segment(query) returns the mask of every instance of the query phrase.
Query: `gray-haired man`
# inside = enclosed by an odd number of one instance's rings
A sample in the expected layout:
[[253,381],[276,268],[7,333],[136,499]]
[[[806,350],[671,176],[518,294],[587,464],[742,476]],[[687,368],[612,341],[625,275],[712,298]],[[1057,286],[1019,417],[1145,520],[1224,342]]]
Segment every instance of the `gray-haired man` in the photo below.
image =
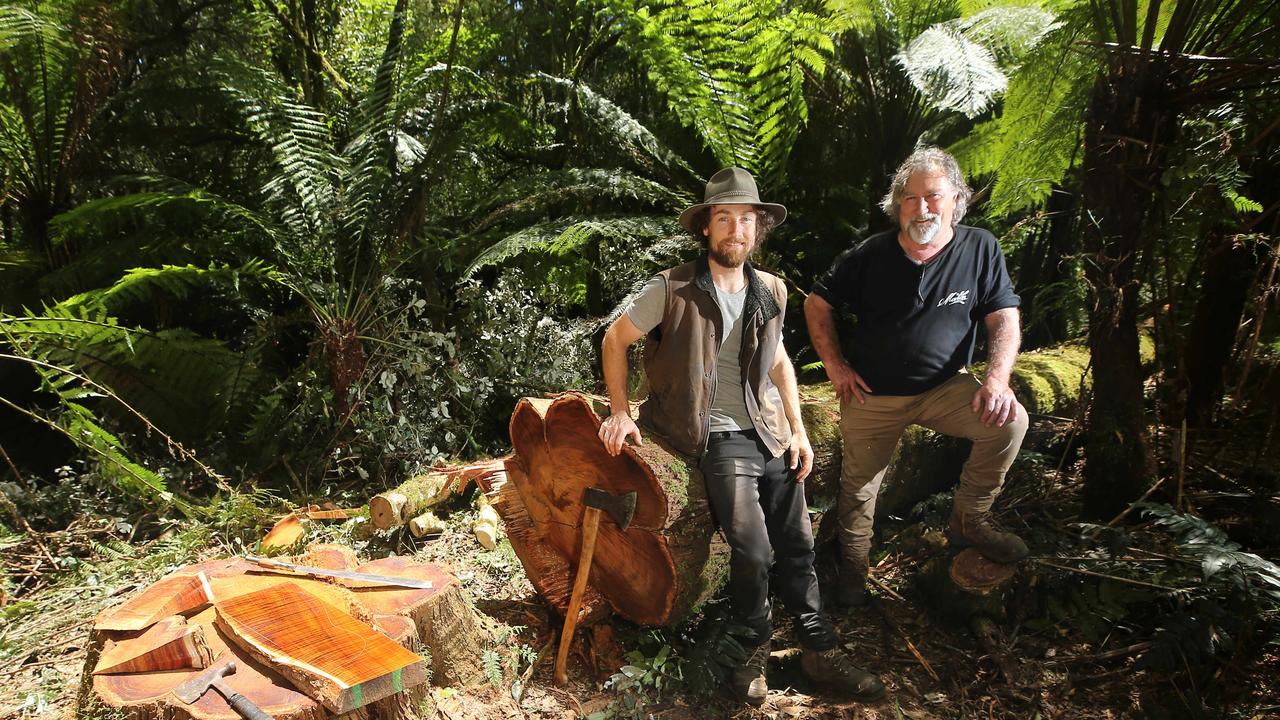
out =
[[[992,527],[989,511],[1027,430],[1027,417],[1008,384],[1020,340],[1018,303],[996,238],[985,230],[959,225],[971,194],[953,157],[937,148],[921,148],[898,168],[881,208],[900,225],[898,230],[875,235],[841,255],[815,284],[804,308],[812,342],[841,398],[841,429],[844,447],[839,503],[842,581],[838,598],[845,605],[857,605],[864,599],[876,497],[893,451],[906,425],[918,424],[946,435],[969,438],[974,444],[956,492],[947,536],[953,546],[973,546],[995,562],[1015,562],[1028,554],[1022,539]],[[989,363],[982,382],[967,372],[979,321],[987,327]],[[833,310],[839,307],[857,317],[848,361],[839,348]]]

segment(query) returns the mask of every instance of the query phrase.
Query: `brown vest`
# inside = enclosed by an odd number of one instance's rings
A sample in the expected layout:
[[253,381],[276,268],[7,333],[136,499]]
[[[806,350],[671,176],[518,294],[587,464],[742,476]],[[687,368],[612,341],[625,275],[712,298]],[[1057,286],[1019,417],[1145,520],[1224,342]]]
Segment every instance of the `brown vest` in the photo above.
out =
[[[699,458],[705,450],[709,434],[709,413],[716,386],[716,357],[725,332],[706,257],[662,272],[666,282],[666,308],[660,324],[651,332],[645,351],[645,369],[651,392],[640,408],[640,421],[663,436],[679,451]],[[748,288],[743,310],[743,337],[739,361],[747,409],[755,429],[774,457],[780,456],[789,445],[791,430],[782,407],[770,402],[766,390],[773,384],[768,375],[779,345],[787,293],[781,279],[744,265]]]

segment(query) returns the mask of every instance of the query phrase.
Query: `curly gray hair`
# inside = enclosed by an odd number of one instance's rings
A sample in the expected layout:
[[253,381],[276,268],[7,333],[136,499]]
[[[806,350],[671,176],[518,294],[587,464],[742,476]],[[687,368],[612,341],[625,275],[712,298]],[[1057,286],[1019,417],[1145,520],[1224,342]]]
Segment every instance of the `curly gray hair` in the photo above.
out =
[[898,221],[900,207],[905,185],[913,175],[920,172],[944,175],[956,193],[956,207],[952,217],[952,225],[958,224],[966,213],[969,200],[972,196],[972,191],[965,181],[956,159],[950,154],[936,147],[926,146],[917,149],[903,161],[894,174],[889,192],[882,199],[880,207],[894,222]]

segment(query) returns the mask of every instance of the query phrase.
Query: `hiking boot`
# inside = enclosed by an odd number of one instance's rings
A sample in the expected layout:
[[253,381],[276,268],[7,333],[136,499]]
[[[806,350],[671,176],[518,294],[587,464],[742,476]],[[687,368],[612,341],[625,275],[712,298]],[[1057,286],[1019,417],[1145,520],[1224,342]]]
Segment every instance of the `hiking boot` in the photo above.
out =
[[974,547],[990,560],[999,563],[1014,563],[1026,557],[1029,551],[1025,543],[1015,534],[998,530],[993,524],[989,513],[969,513],[956,509],[952,514],[947,532],[948,541],[954,548]]
[[834,601],[836,607],[845,609],[862,607],[866,604],[868,597],[867,589],[868,563],[865,559],[851,561],[841,559]]
[[885,688],[882,682],[874,675],[855,665],[846,653],[839,646],[823,651],[804,649],[801,658],[801,669],[804,676],[813,682],[834,687],[846,693],[854,699],[865,702],[877,699],[884,695]]
[[765,671],[766,663],[770,653],[770,643],[765,641],[751,651],[750,655],[743,664],[733,670],[729,678],[730,688],[736,697],[750,705],[758,707],[764,703],[768,693],[768,689]]

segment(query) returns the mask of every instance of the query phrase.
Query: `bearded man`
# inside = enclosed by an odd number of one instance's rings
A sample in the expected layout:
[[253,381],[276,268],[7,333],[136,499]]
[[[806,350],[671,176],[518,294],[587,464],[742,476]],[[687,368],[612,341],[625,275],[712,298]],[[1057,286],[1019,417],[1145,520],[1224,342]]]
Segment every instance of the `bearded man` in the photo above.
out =
[[[907,424],[918,424],[946,435],[969,438],[974,444],[956,490],[947,535],[952,547],[973,546],[996,563],[1016,562],[1027,555],[1028,549],[1018,536],[996,529],[990,520],[990,509],[1027,430],[1027,415],[1010,389],[1009,380],[1020,340],[1018,303],[997,240],[987,231],[957,224],[964,216],[971,193],[954,158],[938,148],[919,148],[898,167],[881,207],[899,226],[897,230],[876,234],[842,254],[814,286],[804,305],[811,340],[841,400],[842,468],[838,504],[841,562],[840,605],[860,605],[865,599],[876,497],[893,451]],[[987,328],[988,365],[982,381],[968,372],[979,321]],[[856,317],[848,360],[840,350],[834,316],[837,307]]]
[[652,278],[605,335],[601,356],[612,411],[599,430],[609,453],[617,455],[628,438],[640,445],[641,435],[630,413],[627,386],[627,347],[648,334],[645,365],[650,391],[639,412],[640,422],[667,439],[675,449],[699,460],[712,514],[732,548],[728,592],[733,618],[749,632],[742,640],[749,657],[729,677],[729,688],[743,701],[760,706],[768,696],[765,669],[772,633],[768,578],[771,566],[778,581],[778,593],[795,618],[803,673],[816,682],[836,685],[860,700],[882,696],[885,688],[876,677],[855,666],[839,646],[839,638],[823,613],[814,563],[814,545],[802,482],[811,470],[813,452],[801,420],[794,370],[782,342],[781,332],[787,295],[781,279],[753,268],[747,260],[769,231],[786,218],[785,206],[760,201],[754,177],[741,168],[726,168],[710,177],[703,201],[683,211],[679,222],[706,245],[701,258],[665,271]]

